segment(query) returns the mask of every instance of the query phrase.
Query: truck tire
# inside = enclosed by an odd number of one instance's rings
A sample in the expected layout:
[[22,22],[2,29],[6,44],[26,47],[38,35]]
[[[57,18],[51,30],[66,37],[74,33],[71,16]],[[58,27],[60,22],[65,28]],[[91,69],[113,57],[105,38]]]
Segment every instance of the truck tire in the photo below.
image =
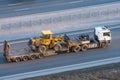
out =
[[88,47],[87,45],[82,45],[82,46],[81,50],[83,51],[87,51]]
[[62,47],[60,44],[55,44],[54,49],[56,51],[60,51]]
[[81,47],[80,49],[80,46],[74,46],[72,49],[72,51],[76,53],[80,51]]
[[43,45],[39,47],[39,53],[45,53],[46,51],[46,47]]
[[108,46],[108,42],[102,42],[101,44],[101,48],[106,48]]
[[17,57],[13,60],[16,62],[20,62],[22,60],[18,57]]
[[35,55],[31,55],[30,58],[31,60],[35,60],[36,58],[36,56]]
[[28,59],[28,57],[27,56],[23,56],[22,59],[23,61],[27,61]]

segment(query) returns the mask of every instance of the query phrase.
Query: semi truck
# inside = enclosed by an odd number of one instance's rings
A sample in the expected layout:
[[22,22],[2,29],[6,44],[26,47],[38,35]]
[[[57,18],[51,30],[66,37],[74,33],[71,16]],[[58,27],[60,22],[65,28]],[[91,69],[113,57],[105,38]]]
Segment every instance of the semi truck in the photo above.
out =
[[88,49],[101,48],[105,48],[111,44],[111,32],[109,28],[105,26],[101,26],[99,27],[95,27],[92,36],[87,34],[79,34],[71,36],[72,35],[65,34],[61,36],[58,35],[54,36],[53,36],[51,31],[49,30],[40,31],[42,32],[42,35],[40,36],[38,36],[29,40],[28,45],[23,47],[20,47],[20,44],[9,44],[5,39],[4,44],[4,55],[5,59],[9,62],[17,62],[31,60],[38,59],[42,57],[53,55],[55,55],[59,54],[63,52],[69,53],[71,52],[80,53],[80,51],[87,51]]

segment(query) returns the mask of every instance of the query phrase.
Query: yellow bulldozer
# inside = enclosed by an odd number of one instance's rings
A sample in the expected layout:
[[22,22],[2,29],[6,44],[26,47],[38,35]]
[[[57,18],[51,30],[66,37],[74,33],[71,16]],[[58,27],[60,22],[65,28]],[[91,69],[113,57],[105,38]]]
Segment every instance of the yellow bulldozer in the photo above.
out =
[[42,31],[41,32],[41,36],[36,37],[30,40],[30,44],[31,48],[32,51],[36,51],[42,53],[44,56],[44,52],[45,54],[47,50],[51,49],[56,52],[61,51],[65,51],[70,52],[68,51],[79,52],[80,50],[80,46],[79,45],[81,44],[77,43],[76,43],[72,40],[65,34],[64,36],[53,36],[52,32],[49,30],[44,30]]
[[59,43],[63,41],[62,36],[53,36],[52,32],[49,30],[45,30],[41,31],[41,36],[36,37],[30,40],[31,48],[33,51],[37,51],[36,50],[40,52],[41,53],[45,53],[47,49],[54,49],[56,51],[60,51],[60,50],[62,47]]

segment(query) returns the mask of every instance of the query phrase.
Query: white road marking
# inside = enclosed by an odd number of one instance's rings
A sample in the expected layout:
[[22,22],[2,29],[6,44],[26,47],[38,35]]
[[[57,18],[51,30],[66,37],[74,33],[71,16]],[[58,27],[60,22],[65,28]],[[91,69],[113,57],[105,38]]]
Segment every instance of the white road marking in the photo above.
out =
[[46,69],[40,70],[29,72],[22,73],[6,76],[4,76],[0,77],[0,80],[18,80],[28,78],[39,76],[43,76],[47,75],[54,74],[62,72],[70,71],[75,70],[87,68],[98,66],[108,64],[116,63],[120,62],[120,57],[113,57],[115,58],[110,58],[99,60],[87,62],[83,63],[75,64],[64,66],[57,67]]
[[[9,44],[13,44],[18,43],[28,42],[30,40],[21,40],[21,41],[9,42]],[[3,44],[0,44],[1,47]]]
[[28,8],[19,9],[15,9],[12,11],[20,11],[32,9],[43,7],[47,7],[60,5],[73,4],[75,3],[89,1],[87,0],[77,0],[79,1],[74,1],[66,3],[59,3],[52,5],[41,6]]
[[87,0],[80,0],[76,1],[68,2],[70,4],[82,2],[89,1]]
[[28,10],[33,8],[23,8],[21,9],[14,9],[14,11],[23,11]]
[[[42,6],[38,6],[37,8],[44,7],[46,7],[58,5],[63,5],[68,4],[70,3],[57,3],[59,4],[50,5]],[[36,8],[35,6],[30,8],[25,8],[19,9],[15,9],[12,11],[23,11]]]
[[8,6],[13,6],[23,4],[21,3],[18,3],[14,4],[8,4]]
[[22,41],[11,42],[10,44],[21,43],[30,41],[28,40],[20,40]]
[[113,29],[120,28],[120,26],[115,26],[117,27],[112,27],[109,29]]

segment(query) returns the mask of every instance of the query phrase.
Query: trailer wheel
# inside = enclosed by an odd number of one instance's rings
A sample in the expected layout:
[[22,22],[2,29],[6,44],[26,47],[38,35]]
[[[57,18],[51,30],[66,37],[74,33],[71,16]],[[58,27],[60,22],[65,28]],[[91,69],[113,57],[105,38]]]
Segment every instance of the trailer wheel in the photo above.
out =
[[56,51],[60,51],[62,47],[60,44],[55,44],[54,49]]
[[36,59],[36,56],[35,55],[31,55],[30,58],[32,60]]
[[25,61],[29,60],[28,59],[28,57],[27,56],[23,56],[22,60]]
[[18,57],[17,57],[13,60],[16,62],[20,62],[22,60]]
[[41,53],[45,53],[46,51],[46,47],[43,45],[39,47],[39,52]]
[[38,58],[39,59],[43,56],[40,54],[37,56]]
[[82,45],[82,46],[81,50],[83,51],[87,51],[88,47],[87,45]]
[[78,52],[80,51],[80,46],[74,46],[72,49],[72,51],[77,53]]

